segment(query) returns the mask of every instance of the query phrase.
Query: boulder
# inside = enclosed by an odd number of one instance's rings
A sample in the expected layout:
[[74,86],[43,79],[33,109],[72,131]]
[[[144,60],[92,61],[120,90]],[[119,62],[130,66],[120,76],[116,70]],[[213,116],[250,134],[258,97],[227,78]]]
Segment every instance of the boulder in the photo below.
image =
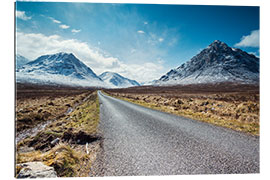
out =
[[18,165],[21,169],[19,173],[18,174],[17,178],[52,178],[57,177],[57,175],[53,167],[52,167],[45,165],[41,162],[27,162],[29,163],[18,164],[17,167]]

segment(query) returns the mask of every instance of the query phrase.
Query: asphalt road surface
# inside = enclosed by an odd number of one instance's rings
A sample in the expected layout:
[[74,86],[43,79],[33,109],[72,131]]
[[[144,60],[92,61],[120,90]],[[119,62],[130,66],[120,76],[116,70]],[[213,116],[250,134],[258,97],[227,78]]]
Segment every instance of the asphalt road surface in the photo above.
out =
[[161,175],[201,174],[220,174],[243,173],[259,173],[259,137],[257,137],[241,133],[228,129],[200,122],[194,120],[165,113],[140,106],[105,95],[99,91],[98,93],[100,104],[100,123],[99,128],[104,137],[102,159],[103,166],[102,175],[106,176]]

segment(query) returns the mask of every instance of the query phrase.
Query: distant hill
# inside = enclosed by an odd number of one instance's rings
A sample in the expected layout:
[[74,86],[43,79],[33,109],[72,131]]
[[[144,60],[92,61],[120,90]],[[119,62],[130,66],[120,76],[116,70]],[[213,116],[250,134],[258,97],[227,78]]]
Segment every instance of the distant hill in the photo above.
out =
[[24,65],[28,63],[29,61],[30,63],[30,60],[19,54],[16,54],[16,70],[20,68]]
[[120,88],[136,86],[140,86],[140,85],[137,81],[128,79],[129,78],[126,78],[117,73],[111,72],[105,72],[98,76],[102,79],[102,80],[108,84],[110,84],[112,88],[113,87]]

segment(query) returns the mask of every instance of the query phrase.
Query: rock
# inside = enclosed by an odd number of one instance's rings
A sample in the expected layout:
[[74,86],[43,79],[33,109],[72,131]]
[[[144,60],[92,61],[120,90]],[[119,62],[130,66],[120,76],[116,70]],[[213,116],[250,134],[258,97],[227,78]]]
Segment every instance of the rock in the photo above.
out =
[[17,178],[52,178],[57,177],[57,175],[53,167],[50,167],[45,165],[41,162],[30,162],[26,163],[16,165],[19,166],[22,168],[18,174]]
[[60,142],[60,138],[58,138],[54,139],[52,142],[51,140],[51,145],[55,146],[57,144]]
[[189,97],[188,102],[193,102],[193,100],[194,99],[190,98]]
[[24,146],[20,148],[19,151],[21,153],[31,152],[35,150],[33,147],[30,147]]

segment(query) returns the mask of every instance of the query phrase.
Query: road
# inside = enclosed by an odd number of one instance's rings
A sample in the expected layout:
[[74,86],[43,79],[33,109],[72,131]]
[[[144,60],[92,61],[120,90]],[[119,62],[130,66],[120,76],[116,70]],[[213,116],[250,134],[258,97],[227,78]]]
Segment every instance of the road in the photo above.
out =
[[150,109],[102,94],[99,90],[98,94],[100,103],[100,123],[99,128],[104,137],[102,159],[103,166],[102,175],[106,176],[161,175],[200,174],[219,174],[242,173],[259,173],[259,137],[252,136],[224,128],[186,118],[165,113]]

